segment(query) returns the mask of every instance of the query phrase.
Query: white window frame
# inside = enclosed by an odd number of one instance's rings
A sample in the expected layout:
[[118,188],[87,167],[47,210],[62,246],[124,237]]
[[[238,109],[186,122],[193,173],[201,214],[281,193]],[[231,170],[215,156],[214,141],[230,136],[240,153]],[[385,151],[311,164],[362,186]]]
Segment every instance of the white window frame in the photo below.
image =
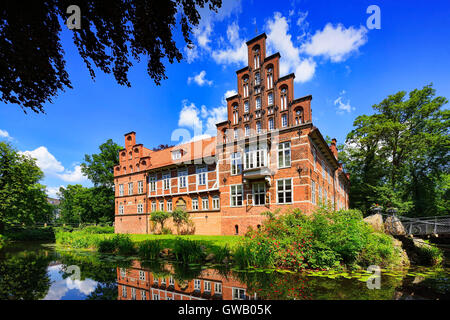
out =
[[168,200],[167,203],[167,210],[168,212],[172,212],[173,208],[172,204],[172,200]]
[[275,122],[273,117],[271,118],[269,118],[268,125],[269,126],[269,130],[274,130],[275,128]]
[[164,200],[160,201],[159,202],[159,211],[164,211],[165,209],[165,207]]
[[145,271],[141,270],[139,270],[139,280],[144,281],[146,280],[146,276]]
[[242,156],[240,152],[235,152],[231,154],[231,175],[238,175],[242,173]]
[[186,188],[187,186],[187,170],[185,169],[178,171],[178,184],[179,188]]
[[265,145],[262,145],[258,146],[249,146],[245,147],[244,158],[244,170],[245,170],[264,167],[268,166],[267,146]]
[[143,192],[143,181],[138,181],[138,194],[142,194]]
[[150,175],[149,178],[149,188],[150,192],[155,192],[156,190],[156,176],[154,175]]
[[204,185],[208,186],[208,177],[207,173],[208,169],[206,165],[200,165],[202,166],[197,166],[196,170],[197,176],[197,186]]
[[192,210],[194,211],[198,211],[199,209],[198,200],[197,198],[193,198],[192,201]]
[[222,283],[218,282],[215,282],[214,285],[214,293],[217,294],[222,294]]
[[123,184],[119,184],[119,196],[123,196],[124,194],[124,185]]
[[[265,201],[266,189],[265,182],[260,182],[256,183],[253,183],[252,186],[252,201],[254,206],[263,206],[266,204]],[[260,202],[261,198],[260,198],[262,195],[262,203]]]
[[[291,167],[291,143],[290,141],[287,141],[279,143],[278,148],[278,168],[287,168]],[[280,165],[280,158],[282,162],[282,165]]]
[[218,196],[214,196],[212,200],[212,206],[213,210],[217,210],[220,209],[220,197]]
[[207,197],[202,197],[202,209],[203,211],[208,210],[209,210],[209,198]]
[[137,206],[137,213],[143,213],[143,204],[142,203],[138,203]]
[[256,130],[258,134],[262,132],[262,128],[261,121],[257,121],[256,124]]
[[123,215],[124,213],[124,205],[119,205],[118,212],[119,215]]
[[[230,206],[233,207],[241,207],[243,204],[243,185],[241,184],[238,184],[234,185],[230,185]],[[239,199],[241,203],[240,205],[239,203]],[[233,203],[234,201],[234,205]]]
[[152,201],[151,204],[151,210],[152,212],[156,211],[157,205],[156,201]]
[[133,182],[129,182],[128,185],[128,195],[133,195]]
[[211,292],[211,282],[209,281],[204,280],[203,284],[204,290],[204,292]]
[[[277,199],[277,203],[280,204],[291,204],[293,201],[293,179],[291,178],[287,178],[285,179],[279,179],[278,178],[276,187]],[[286,189],[286,182],[289,181],[290,181],[290,190]],[[291,200],[289,201],[286,200],[287,196],[287,195],[290,191],[290,196]],[[284,194],[283,195],[283,197],[282,201],[284,202],[280,202],[280,193]],[[282,190],[279,189],[280,184],[282,184]]]
[[163,189],[165,190],[169,190],[171,186],[171,176],[170,172],[166,172],[162,174]]
[[194,279],[194,290],[201,290],[201,280],[197,279]]
[[249,101],[247,100],[245,101],[244,102],[244,113],[248,113],[249,111]]
[[255,98],[255,109],[257,110],[261,109],[261,97],[259,96]]
[[246,290],[244,288],[240,288],[232,287],[232,299],[235,300],[245,300],[245,298]]

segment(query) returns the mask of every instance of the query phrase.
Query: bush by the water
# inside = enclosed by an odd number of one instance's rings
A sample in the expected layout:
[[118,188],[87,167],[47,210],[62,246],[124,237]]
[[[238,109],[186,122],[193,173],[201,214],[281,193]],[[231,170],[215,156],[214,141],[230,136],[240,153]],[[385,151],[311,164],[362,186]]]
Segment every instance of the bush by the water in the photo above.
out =
[[104,253],[111,253],[123,255],[128,254],[134,254],[136,250],[134,243],[131,239],[129,235],[123,234],[117,234],[111,238],[99,240],[97,246],[99,252]]
[[138,253],[141,258],[154,260],[158,258],[160,253],[163,248],[162,243],[160,240],[146,240],[141,242],[140,242],[138,246]]
[[183,239],[178,237],[175,242],[173,250],[177,261],[184,263],[199,263],[203,261],[205,257],[205,254],[200,243],[201,242],[196,241]]
[[234,260],[242,267],[252,266],[285,268],[297,270],[309,268],[316,268],[325,269],[359,265],[363,267],[373,264],[384,266],[394,264],[396,258],[395,249],[392,239],[387,235],[374,233],[368,224],[364,222],[361,212],[354,210],[348,210],[334,211],[327,208],[319,208],[313,215],[308,216],[295,209],[283,214],[268,213],[269,218],[265,221],[259,230],[250,230],[246,235],[241,243],[234,252]]
[[0,234],[0,249],[5,245],[6,241],[6,240],[4,236]]

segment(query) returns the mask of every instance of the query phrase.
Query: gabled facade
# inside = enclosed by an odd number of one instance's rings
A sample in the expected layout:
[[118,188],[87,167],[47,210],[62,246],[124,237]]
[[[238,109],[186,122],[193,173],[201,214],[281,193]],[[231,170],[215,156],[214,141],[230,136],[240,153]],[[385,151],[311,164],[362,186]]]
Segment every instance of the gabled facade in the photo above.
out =
[[125,135],[126,148],[121,151],[120,164],[115,169],[116,199],[116,233],[149,233],[153,231],[148,219],[151,212],[157,210],[170,211],[179,206],[189,212],[197,234],[244,234],[249,227],[258,228],[266,217],[262,213],[268,210],[299,208],[306,214],[311,213],[321,202],[333,205],[335,209],[348,208],[348,178],[339,164],[335,138],[329,146],[318,129],[312,124],[311,107],[312,96],[294,97],[294,74],[279,77],[279,53],[266,57],[266,35],[263,34],[247,42],[249,66],[237,71],[237,95],[227,98],[228,120],[217,124],[217,137],[189,143],[159,151],[152,151],[136,143],[134,131]]

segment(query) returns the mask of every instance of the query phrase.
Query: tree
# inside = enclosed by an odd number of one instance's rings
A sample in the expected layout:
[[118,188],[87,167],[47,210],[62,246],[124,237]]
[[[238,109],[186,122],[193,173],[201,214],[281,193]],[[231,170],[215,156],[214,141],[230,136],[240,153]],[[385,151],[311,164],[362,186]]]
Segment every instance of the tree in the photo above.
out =
[[376,202],[386,207],[395,206],[400,212],[415,216],[449,214],[449,193],[448,189],[449,165],[449,152],[450,138],[448,133],[450,111],[441,109],[448,101],[443,97],[435,97],[435,91],[430,84],[420,90],[414,89],[406,98],[406,92],[402,91],[388,97],[379,104],[373,106],[375,113],[369,116],[363,115],[356,118],[353,130],[347,135],[346,147],[339,146],[342,151],[340,158],[350,175],[350,197],[351,205],[366,212],[372,203]]
[[159,151],[169,148],[173,147],[173,145],[164,144],[160,144],[159,146],[152,149],[152,151]]
[[[95,79],[94,65],[106,74],[113,73],[118,84],[129,86],[128,72],[133,63],[132,59],[138,61],[143,57],[147,57],[147,72],[157,85],[166,77],[163,59],[167,59],[169,63],[180,62],[183,56],[177,47],[172,33],[178,22],[181,26],[181,33],[189,48],[193,45],[190,39],[192,27],[198,25],[200,17],[197,7],[203,8],[207,4],[215,13],[221,6],[221,0],[174,0],[170,1],[120,0],[105,1],[84,1],[76,3],[80,7],[81,29],[72,29],[74,43],[92,78]],[[62,28],[60,21],[65,21],[70,16],[65,12],[73,2],[68,0],[48,0],[43,2],[33,1],[25,4],[15,1],[2,1],[0,5],[0,57],[2,62],[0,66],[0,101],[18,104],[25,112],[30,109],[35,112],[44,112],[43,103],[51,101],[59,92],[72,87],[66,68],[60,35]]]
[[47,196],[45,192],[45,187],[38,182],[43,178],[43,173],[36,164],[35,160],[27,156],[20,154],[9,144],[4,142],[0,142],[0,234],[6,226],[13,224],[25,224],[30,225],[39,222],[49,222],[52,214],[52,207],[47,201]]
[[189,220],[189,215],[185,210],[178,208],[176,208],[171,214],[172,218],[174,222],[177,227],[177,232],[179,235],[180,231],[180,228],[183,223],[187,223]]
[[170,217],[170,213],[162,211],[155,211],[151,213],[150,220],[156,224],[158,224],[159,223],[161,227],[161,231],[163,231],[165,221]]
[[95,186],[103,186],[111,189],[114,185],[114,168],[119,162],[119,151],[124,148],[117,144],[110,139],[107,140],[107,141],[99,146],[100,152],[99,154],[85,155],[85,162],[81,164],[81,169],[84,174],[92,181]]

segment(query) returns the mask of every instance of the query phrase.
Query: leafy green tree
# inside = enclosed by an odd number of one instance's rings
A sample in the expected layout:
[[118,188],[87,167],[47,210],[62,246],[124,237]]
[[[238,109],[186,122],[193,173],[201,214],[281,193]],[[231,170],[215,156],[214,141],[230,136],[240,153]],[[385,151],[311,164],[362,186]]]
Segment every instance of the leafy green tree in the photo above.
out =
[[375,113],[371,115],[363,115],[356,118],[353,130],[348,134],[345,147],[340,146],[341,152],[340,158],[350,175],[351,184],[350,193],[351,205],[367,213],[370,206],[375,202],[387,207],[393,206],[398,208],[400,212],[415,216],[449,214],[449,187],[448,182],[450,153],[449,118],[450,110],[441,108],[449,101],[443,97],[435,97],[435,91],[430,84],[423,88],[411,91],[408,96],[404,91],[389,96],[380,103],[373,106]]
[[187,223],[189,220],[189,213],[182,209],[178,208],[176,208],[171,214],[171,216],[174,222],[177,227],[177,232],[179,235],[180,231],[179,233],[180,228],[183,223]]
[[[217,11],[221,6],[221,0],[175,0],[167,1],[116,0],[112,1],[79,1],[75,3],[80,7],[81,28],[71,30],[73,41],[92,78],[95,79],[94,65],[106,74],[113,74],[118,84],[129,86],[128,72],[134,61],[138,61],[142,58],[147,58],[147,72],[157,85],[166,78],[163,60],[167,59],[168,63],[180,62],[183,57],[173,38],[173,32],[177,24],[181,24],[181,33],[188,46],[192,45],[190,38],[193,26],[197,26],[200,19],[198,8],[208,5],[210,10]],[[60,20],[65,22],[69,15],[65,12],[74,1],[64,0],[48,0],[43,2],[39,1],[31,1],[25,4],[15,1],[0,1],[0,55],[2,59],[0,66],[0,101],[19,104],[24,111],[30,109],[35,112],[44,112],[43,103],[50,102],[61,91],[72,86],[65,64],[64,53],[61,42],[61,27]]]
[[119,162],[119,151],[124,148],[117,144],[110,139],[107,140],[107,141],[99,146],[100,152],[99,154],[85,155],[85,162],[81,164],[81,169],[84,174],[92,181],[95,186],[104,186],[110,188],[112,188],[114,184],[114,168]]
[[159,223],[161,227],[161,230],[163,230],[165,221],[171,216],[170,213],[162,211],[155,211],[151,213],[150,220],[157,224]]
[[19,153],[9,144],[4,142],[0,142],[0,233],[4,231],[5,227],[12,224],[23,224],[30,225],[39,222],[49,222],[52,214],[53,208],[47,201],[47,196],[45,192],[45,186],[38,183],[43,177],[43,173],[36,164],[35,160]]

